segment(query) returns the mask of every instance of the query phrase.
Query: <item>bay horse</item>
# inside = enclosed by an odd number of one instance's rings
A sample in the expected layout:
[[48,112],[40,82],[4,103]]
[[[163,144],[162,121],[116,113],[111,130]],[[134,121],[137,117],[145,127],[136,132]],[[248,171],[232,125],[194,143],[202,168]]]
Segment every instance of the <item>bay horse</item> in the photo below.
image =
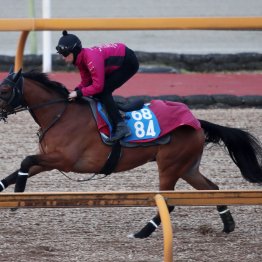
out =
[[[113,146],[103,143],[88,102],[68,102],[68,91],[62,84],[50,80],[47,75],[36,71],[24,72],[20,71],[16,73],[10,71],[8,76],[0,83],[0,107],[1,117],[4,121],[10,114],[25,110],[29,111],[35,122],[39,125],[41,132],[41,138],[39,142],[39,153],[27,156],[21,161],[20,168],[0,181],[0,192],[11,185],[15,184],[14,192],[24,192],[26,185],[27,179],[41,172],[55,169],[65,172],[88,173],[100,173],[109,156]],[[133,148],[123,147],[120,158],[113,172],[119,172],[133,169],[150,161],[155,161],[158,167],[159,175],[159,191],[174,190],[177,181],[181,178],[197,190],[219,190],[218,186],[204,176],[199,170],[200,163],[205,144],[214,143],[225,147],[234,163],[236,164],[244,178],[251,183],[262,183],[262,149],[260,141],[250,133],[238,128],[227,127],[208,122],[200,119],[201,128],[196,130],[188,126],[183,125],[170,132],[170,142],[163,144],[133,147]],[[229,233],[235,229],[235,222],[227,206],[219,205],[217,209],[222,220],[224,232]],[[144,238],[150,236],[161,223],[160,217],[157,213],[141,230],[133,235],[137,238]],[[169,206],[169,212],[173,210],[174,206]]]

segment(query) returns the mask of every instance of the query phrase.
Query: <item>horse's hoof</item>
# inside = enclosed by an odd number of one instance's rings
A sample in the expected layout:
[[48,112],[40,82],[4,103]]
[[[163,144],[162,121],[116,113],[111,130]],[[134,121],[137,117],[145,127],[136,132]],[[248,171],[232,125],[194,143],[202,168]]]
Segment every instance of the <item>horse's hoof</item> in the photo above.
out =
[[235,228],[235,222],[232,216],[230,211],[228,209],[225,213],[221,214],[220,215],[221,218],[223,222],[224,226],[223,232],[227,233],[228,235],[231,232],[233,232]]
[[133,234],[133,238],[137,238],[142,239],[146,238],[150,235],[147,234],[142,233],[144,232],[141,233],[141,230],[140,232]]
[[223,232],[227,233],[228,234],[234,231],[235,227],[235,225],[234,221],[230,223],[228,223],[228,224],[224,226]]
[[139,238],[141,239],[149,237],[156,229],[156,227],[150,222],[138,232],[134,234],[134,238]]

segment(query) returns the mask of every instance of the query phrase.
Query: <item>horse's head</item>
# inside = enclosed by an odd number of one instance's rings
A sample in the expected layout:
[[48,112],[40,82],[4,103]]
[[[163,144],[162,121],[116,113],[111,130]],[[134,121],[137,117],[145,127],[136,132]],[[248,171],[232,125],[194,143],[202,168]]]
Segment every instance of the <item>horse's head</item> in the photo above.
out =
[[8,114],[10,114],[14,112],[16,108],[23,106],[22,99],[23,101],[22,96],[23,80],[22,71],[20,68],[19,72],[15,73],[11,70],[9,71],[9,75],[4,79],[0,85],[0,120],[6,118]]

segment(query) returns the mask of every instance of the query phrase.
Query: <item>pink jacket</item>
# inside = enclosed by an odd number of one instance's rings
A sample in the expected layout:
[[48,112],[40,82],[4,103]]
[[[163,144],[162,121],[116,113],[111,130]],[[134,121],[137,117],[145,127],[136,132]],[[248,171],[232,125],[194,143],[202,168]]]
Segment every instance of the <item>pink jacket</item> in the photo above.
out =
[[102,92],[104,87],[105,77],[113,71],[119,68],[122,64],[124,59],[125,53],[125,45],[121,43],[115,43],[113,44],[107,44],[90,48],[83,48],[78,55],[76,60],[75,65],[80,70],[81,81],[76,88],[80,89],[84,96],[91,96]]

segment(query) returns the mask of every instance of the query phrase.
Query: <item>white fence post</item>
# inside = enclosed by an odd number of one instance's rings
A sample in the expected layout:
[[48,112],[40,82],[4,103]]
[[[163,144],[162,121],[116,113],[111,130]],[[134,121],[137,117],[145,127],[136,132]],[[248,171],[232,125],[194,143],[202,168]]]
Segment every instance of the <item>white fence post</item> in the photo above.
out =
[[[51,42],[51,31],[43,31],[43,72],[51,72],[52,70],[52,61]],[[42,10],[43,18],[50,18],[51,16],[50,0],[42,0]]]

